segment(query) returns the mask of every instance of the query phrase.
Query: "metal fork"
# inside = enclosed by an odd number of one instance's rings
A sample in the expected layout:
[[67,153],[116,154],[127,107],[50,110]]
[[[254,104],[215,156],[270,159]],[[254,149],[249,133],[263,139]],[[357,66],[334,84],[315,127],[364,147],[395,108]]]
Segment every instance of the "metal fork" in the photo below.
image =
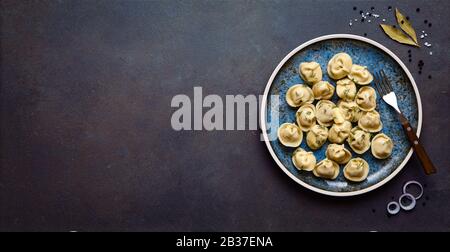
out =
[[405,131],[408,138],[416,154],[420,160],[424,169],[425,173],[428,175],[436,173],[436,169],[425,151],[412,127],[409,122],[401,112],[398,106],[397,98],[389,81],[383,70],[382,70],[374,75],[375,79],[374,83],[378,93],[381,95],[383,100],[389,105],[395,109],[398,115],[401,122],[402,126]]

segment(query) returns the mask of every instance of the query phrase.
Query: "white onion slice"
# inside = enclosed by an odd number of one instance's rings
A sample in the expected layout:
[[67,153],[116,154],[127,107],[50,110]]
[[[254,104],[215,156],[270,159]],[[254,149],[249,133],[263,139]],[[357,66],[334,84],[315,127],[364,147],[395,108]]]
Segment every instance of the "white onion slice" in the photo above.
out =
[[[398,202],[400,206],[403,210],[408,211],[412,210],[416,205],[416,200],[414,196],[408,193],[405,193],[401,195],[398,201]],[[407,205],[403,205],[402,200],[405,197],[410,199],[411,201],[411,203]]]
[[418,182],[413,180],[406,182],[403,188],[403,193],[406,194],[406,193],[410,194],[412,193],[408,193],[407,190],[410,185],[416,185],[420,188],[420,192],[418,196],[415,196],[415,200],[417,200],[421,198],[423,194],[424,190],[423,191],[423,186]]
[[[392,215],[396,215],[400,210],[400,206],[399,203],[395,202],[396,201],[392,201],[388,203],[387,208],[388,213]],[[394,206],[394,208],[391,207]]]

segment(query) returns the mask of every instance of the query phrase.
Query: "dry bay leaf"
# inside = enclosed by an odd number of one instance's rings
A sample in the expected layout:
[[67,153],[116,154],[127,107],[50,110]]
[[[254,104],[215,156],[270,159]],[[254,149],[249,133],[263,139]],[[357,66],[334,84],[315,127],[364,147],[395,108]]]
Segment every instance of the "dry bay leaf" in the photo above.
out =
[[386,34],[392,39],[396,41],[401,43],[416,46],[420,47],[419,46],[418,44],[405,34],[399,29],[391,25],[381,24],[380,25]]
[[397,21],[397,22],[402,30],[410,36],[416,44],[418,43],[416,33],[412,25],[402,13],[396,8],[395,13]]

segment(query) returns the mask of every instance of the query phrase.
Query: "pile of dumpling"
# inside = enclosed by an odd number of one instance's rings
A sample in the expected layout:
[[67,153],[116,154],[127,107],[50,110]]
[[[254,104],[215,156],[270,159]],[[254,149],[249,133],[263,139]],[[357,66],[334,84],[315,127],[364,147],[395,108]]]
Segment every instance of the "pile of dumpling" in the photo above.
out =
[[[297,170],[312,171],[315,176],[333,180],[340,174],[340,165],[344,165],[343,173],[346,179],[355,182],[365,181],[369,172],[369,164],[363,159],[359,157],[353,158],[351,153],[343,144],[345,140],[356,154],[362,154],[371,149],[372,155],[378,159],[386,159],[391,155],[394,145],[390,137],[382,133],[378,133],[371,139],[372,134],[380,132],[383,126],[380,115],[376,110],[376,91],[368,85],[372,82],[373,78],[367,67],[353,64],[351,57],[345,53],[338,53],[332,57],[328,63],[327,70],[329,77],[336,80],[336,88],[327,81],[322,80],[322,70],[318,62],[302,62],[299,67],[299,73],[301,77],[307,84],[296,84],[289,88],[286,94],[286,100],[289,106],[297,108],[296,117],[296,123],[283,123],[278,130],[278,139],[284,146],[296,148],[292,156],[292,161]],[[330,143],[326,150],[326,158],[318,163],[313,152],[309,152],[299,147],[303,139],[303,131],[306,135],[306,142],[310,149],[316,150],[322,147],[328,139]],[[330,100],[335,92],[339,98],[337,105]],[[314,106],[314,100],[318,100]],[[357,85],[361,87],[357,90]]]

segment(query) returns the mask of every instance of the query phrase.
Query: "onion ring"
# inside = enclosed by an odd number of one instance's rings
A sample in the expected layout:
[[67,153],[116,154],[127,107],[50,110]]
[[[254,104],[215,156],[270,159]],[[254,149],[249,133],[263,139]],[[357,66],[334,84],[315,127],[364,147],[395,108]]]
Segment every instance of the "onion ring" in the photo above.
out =
[[[395,202],[396,201],[392,201],[387,204],[387,209],[388,213],[392,215],[396,215],[400,211],[400,207],[399,203]],[[392,206],[396,207],[393,209],[391,209],[391,205]]]
[[403,187],[403,193],[406,194],[406,193],[411,194],[407,192],[407,190],[408,186],[412,185],[416,185],[420,188],[420,192],[418,196],[415,196],[415,200],[417,200],[421,198],[423,194],[424,190],[423,191],[423,187],[419,182],[412,180],[405,183],[405,185]]
[[[416,200],[414,196],[408,193],[403,193],[399,198],[398,202],[400,206],[403,210],[408,211],[412,210],[416,205]],[[409,198],[411,201],[412,202],[408,205],[403,205],[402,200],[402,199],[406,197]]]

